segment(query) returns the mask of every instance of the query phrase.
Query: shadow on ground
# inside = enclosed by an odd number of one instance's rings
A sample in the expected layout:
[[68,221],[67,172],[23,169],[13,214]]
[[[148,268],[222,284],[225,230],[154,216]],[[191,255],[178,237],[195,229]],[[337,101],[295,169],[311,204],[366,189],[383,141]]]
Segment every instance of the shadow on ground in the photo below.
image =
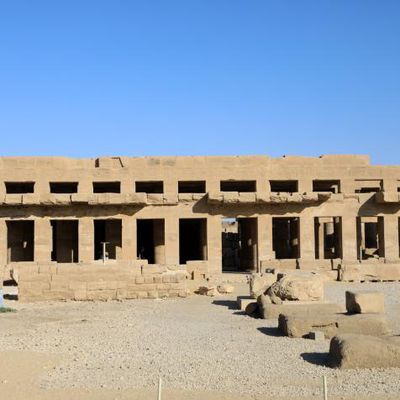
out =
[[224,306],[231,310],[237,310],[237,302],[233,300],[214,300],[212,303],[212,304],[220,306]]
[[302,353],[300,356],[306,361],[312,364],[319,366],[327,366],[327,363],[328,353],[324,352],[323,353],[319,352],[315,352],[311,353]]
[[266,335],[276,337],[280,337],[284,336],[281,332],[277,327],[260,327],[256,329],[258,330],[258,331]]

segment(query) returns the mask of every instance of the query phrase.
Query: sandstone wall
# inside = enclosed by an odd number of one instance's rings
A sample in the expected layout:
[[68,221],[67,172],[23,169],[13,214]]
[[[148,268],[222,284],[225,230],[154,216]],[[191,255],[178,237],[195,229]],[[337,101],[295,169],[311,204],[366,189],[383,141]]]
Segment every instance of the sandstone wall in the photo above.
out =
[[55,300],[109,300],[168,297],[186,297],[186,272],[182,270],[171,271],[163,267],[154,265],[148,268],[142,268],[136,265],[128,264],[109,265],[95,264],[80,265],[72,264],[25,265],[12,272],[18,282],[18,295],[19,301],[24,302]]

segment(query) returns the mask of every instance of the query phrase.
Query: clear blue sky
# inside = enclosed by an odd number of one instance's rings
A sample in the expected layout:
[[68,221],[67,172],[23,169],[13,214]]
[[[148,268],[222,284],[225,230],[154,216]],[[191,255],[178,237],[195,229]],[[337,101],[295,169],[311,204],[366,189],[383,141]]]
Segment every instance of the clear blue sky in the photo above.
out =
[[80,157],[104,155],[133,155],[264,154],[275,156],[286,154],[320,155],[326,153],[369,153],[376,164],[400,164],[400,0],[333,0],[329,1],[277,0],[158,0],[55,0],[0,0],[0,155],[62,155]]

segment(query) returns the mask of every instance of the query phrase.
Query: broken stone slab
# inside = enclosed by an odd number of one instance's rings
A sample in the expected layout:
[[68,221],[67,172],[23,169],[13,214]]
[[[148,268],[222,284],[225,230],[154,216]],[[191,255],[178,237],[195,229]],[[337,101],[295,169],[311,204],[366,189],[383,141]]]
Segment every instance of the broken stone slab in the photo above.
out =
[[[248,308],[258,307],[257,302],[255,299],[249,296],[238,296],[237,299],[238,308],[242,311],[246,311],[247,307]],[[252,306],[250,307],[248,306],[252,304]]]
[[226,283],[224,283],[217,286],[217,289],[220,294],[230,294],[234,292],[234,286],[231,285]]
[[257,299],[260,295],[262,295],[270,288],[272,284],[276,282],[276,275],[272,273],[267,273],[263,274],[252,274],[249,281],[250,291],[250,295],[253,299]]
[[349,313],[385,313],[384,300],[384,295],[382,292],[372,291],[346,291],[346,308]]
[[196,292],[196,293],[200,295],[205,295],[210,297],[214,297],[219,295],[219,293],[216,287],[214,286],[209,286],[211,287],[205,286],[200,286]]
[[323,331],[326,338],[331,338],[336,335],[350,333],[374,336],[386,336],[391,334],[391,330],[389,324],[385,315],[379,314],[355,314],[351,315],[345,314],[334,314],[326,316],[316,315],[318,316],[306,315],[290,315],[280,314],[278,320],[278,326],[280,331],[286,336],[296,338],[306,337],[310,331],[317,330]]
[[316,341],[323,341],[325,340],[325,336],[323,332],[321,331],[311,331],[308,336],[309,338],[310,339]]
[[349,369],[362,368],[383,368],[400,367],[400,337],[379,337],[357,334],[342,334],[335,336],[331,339],[328,360],[328,365],[333,368]]
[[272,284],[267,293],[271,298],[272,302],[276,304],[278,299],[283,300],[313,301],[319,301],[323,300],[324,294],[324,280],[317,275],[311,275],[289,274],[284,276],[278,281]]
[[259,313],[261,318],[266,319],[277,319],[280,314],[291,315],[311,315],[309,316],[320,315],[324,316],[327,315],[341,313],[344,311],[342,306],[336,303],[324,302],[290,302],[288,301],[281,304],[273,304],[270,300],[268,296],[260,296],[257,300],[259,307]]

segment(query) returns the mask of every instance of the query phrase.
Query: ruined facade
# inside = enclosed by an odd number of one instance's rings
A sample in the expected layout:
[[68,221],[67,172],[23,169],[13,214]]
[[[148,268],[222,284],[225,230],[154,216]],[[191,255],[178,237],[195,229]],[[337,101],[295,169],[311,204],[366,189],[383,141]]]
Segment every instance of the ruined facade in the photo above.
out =
[[95,159],[73,159],[58,157],[0,157],[0,262],[9,269],[19,269],[46,265],[62,267],[104,264],[109,265],[139,265],[151,270],[152,265],[178,266],[187,270],[193,278],[218,275],[224,272],[260,271],[266,268],[326,270],[340,270],[341,279],[353,279],[360,274],[371,279],[397,279],[400,274],[399,220],[400,196],[400,167],[370,165],[368,156],[327,155],[318,158],[304,157],[273,158],[264,156],[212,157],[107,157]]

